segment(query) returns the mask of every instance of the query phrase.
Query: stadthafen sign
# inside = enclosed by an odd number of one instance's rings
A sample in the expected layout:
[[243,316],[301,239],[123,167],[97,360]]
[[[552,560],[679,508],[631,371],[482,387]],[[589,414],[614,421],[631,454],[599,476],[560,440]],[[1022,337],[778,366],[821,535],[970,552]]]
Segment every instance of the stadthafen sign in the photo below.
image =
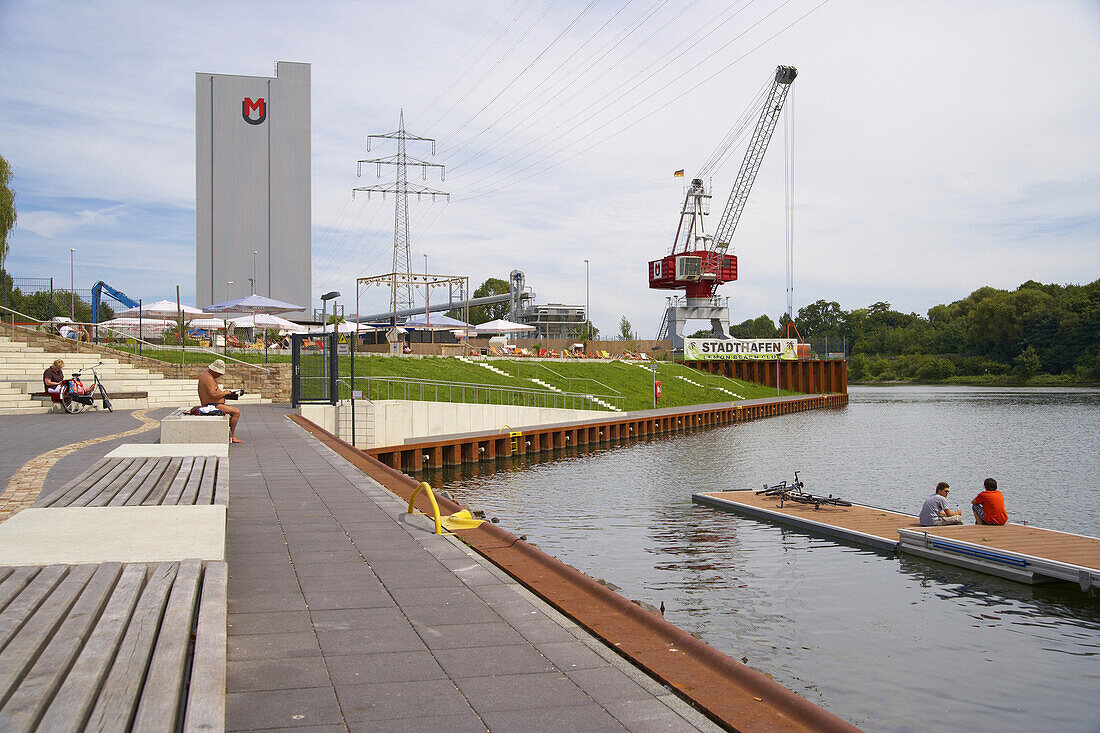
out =
[[797,360],[797,339],[757,339],[749,340],[693,339],[687,338],[685,342],[684,360]]

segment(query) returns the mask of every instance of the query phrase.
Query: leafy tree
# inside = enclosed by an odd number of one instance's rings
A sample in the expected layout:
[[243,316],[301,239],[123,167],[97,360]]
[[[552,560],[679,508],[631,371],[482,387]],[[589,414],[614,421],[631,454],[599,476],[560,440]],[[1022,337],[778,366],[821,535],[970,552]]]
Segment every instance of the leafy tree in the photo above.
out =
[[800,309],[796,321],[803,338],[830,336],[829,337],[848,335],[844,331],[844,313],[837,302],[819,300],[814,303]]
[[731,327],[730,331],[732,336],[739,339],[760,339],[775,338],[778,334],[778,330],[774,322],[766,315],[761,315],[754,319],[748,319],[737,325]]
[[627,341],[633,340],[633,329],[631,324],[624,314],[621,318],[619,326],[620,330],[618,336],[618,340]]
[[[509,312],[509,302],[502,302],[488,305],[473,306],[469,308],[468,322],[477,325],[508,317]],[[494,295],[508,294],[511,290],[507,281],[490,277],[475,290],[472,297],[476,298]],[[453,318],[462,318],[462,312],[458,309],[453,309],[445,314]]]
[[11,175],[10,164],[0,155],[0,269],[4,265],[9,249],[8,235],[16,224],[17,214],[14,200],[15,195],[10,187]]

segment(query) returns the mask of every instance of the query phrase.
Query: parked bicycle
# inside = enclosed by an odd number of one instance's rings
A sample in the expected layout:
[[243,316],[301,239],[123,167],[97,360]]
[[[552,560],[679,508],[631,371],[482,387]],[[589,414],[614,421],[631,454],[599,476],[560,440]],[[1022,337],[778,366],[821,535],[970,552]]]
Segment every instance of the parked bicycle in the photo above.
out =
[[852,503],[830,495],[826,497],[820,496],[804,491],[805,484],[799,478],[799,471],[794,471],[794,482],[789,484],[785,479],[778,484],[771,486],[764,484],[762,490],[756,492],[757,495],[770,496],[778,496],[780,501],[780,509],[784,506],[785,501],[789,500],[797,503],[813,505],[815,510],[827,505],[841,507],[851,507]]
[[[102,361],[92,366],[73,372],[71,377],[62,381],[61,386],[54,398],[61,403],[67,413],[75,414],[94,404],[97,391],[102,399],[102,407],[109,412],[114,412],[109,396],[98,375],[96,368],[102,365]],[[93,377],[90,385],[85,385],[81,380],[81,374],[89,371]]]

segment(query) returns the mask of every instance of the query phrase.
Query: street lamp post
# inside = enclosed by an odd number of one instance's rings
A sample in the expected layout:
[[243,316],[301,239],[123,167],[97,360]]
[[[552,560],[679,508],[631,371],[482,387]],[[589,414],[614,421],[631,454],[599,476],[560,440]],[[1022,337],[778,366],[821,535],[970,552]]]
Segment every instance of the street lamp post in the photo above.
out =
[[591,333],[590,320],[590,305],[589,272],[589,259],[584,260],[586,267],[586,288],[585,329],[584,340],[587,342],[590,338]]
[[[228,345],[228,319],[226,314],[223,321],[224,325],[223,350],[223,354],[227,357]],[[226,301],[230,300],[229,299],[230,286],[235,283],[233,281],[226,281]]]
[[253,253],[253,267],[252,276],[250,279],[250,294],[255,294],[256,270],[256,258],[259,252],[254,250]]
[[74,262],[75,248],[70,248],[70,292],[71,298],[70,311],[70,315],[73,321],[75,321],[75,297],[74,274]]

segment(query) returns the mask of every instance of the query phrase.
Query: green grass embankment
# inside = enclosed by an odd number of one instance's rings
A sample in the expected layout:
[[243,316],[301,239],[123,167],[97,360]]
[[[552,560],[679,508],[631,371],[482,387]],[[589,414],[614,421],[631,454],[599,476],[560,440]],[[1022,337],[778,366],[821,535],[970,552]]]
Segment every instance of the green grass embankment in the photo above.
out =
[[[407,358],[377,355],[357,355],[356,360],[356,388],[370,399],[399,399],[528,405],[577,409],[606,409],[585,398],[562,395],[595,395],[627,411],[653,409],[651,362],[597,361],[593,360],[555,361],[516,359],[494,359],[481,362],[468,362],[448,357]],[[673,407],[744,400],[777,396],[776,389],[705,373],[671,362],[657,362],[656,379],[662,382],[662,396],[656,407]],[[173,363],[180,363],[180,351],[144,349],[143,356]],[[265,353],[259,352],[232,352],[229,356],[263,366]],[[188,350],[187,364],[204,364],[215,358],[211,353]],[[290,356],[268,354],[268,363],[289,363]],[[350,360],[341,358],[341,377],[350,378]],[[505,373],[498,374],[479,364],[488,364]],[[797,392],[779,390],[778,395],[789,396]],[[560,393],[531,380],[537,379]]]

